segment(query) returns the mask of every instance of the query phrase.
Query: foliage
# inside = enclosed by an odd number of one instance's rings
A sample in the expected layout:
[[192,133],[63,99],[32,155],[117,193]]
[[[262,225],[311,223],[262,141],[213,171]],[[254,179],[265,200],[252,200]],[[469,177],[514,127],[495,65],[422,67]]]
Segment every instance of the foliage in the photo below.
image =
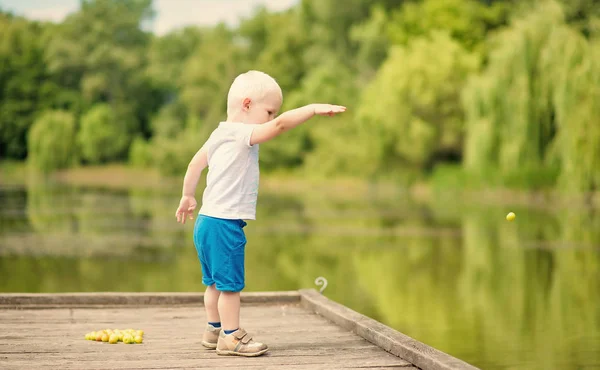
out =
[[469,53],[446,33],[435,33],[427,38],[419,37],[406,47],[398,46],[393,47],[388,58],[381,67],[373,81],[366,89],[359,108],[358,117],[361,127],[361,136],[368,149],[371,166],[380,171],[387,171],[396,161],[413,167],[428,168],[437,156],[460,157],[462,138],[462,110],[460,104],[460,93],[468,75],[477,69],[478,63],[477,58]]
[[154,164],[153,157],[152,144],[143,139],[142,137],[138,136],[133,140],[129,150],[129,160],[130,164],[136,167],[141,167],[146,168],[150,167]]
[[163,175],[184,175],[190,160],[203,144],[201,137],[198,133],[187,131],[183,131],[174,138],[170,139],[161,137],[156,138],[152,144],[153,150],[153,158],[155,165]]
[[394,12],[388,27],[388,33],[393,43],[402,44],[407,44],[412,38],[426,35],[435,30],[445,30],[456,40],[469,49],[476,49],[482,46],[490,31],[506,23],[512,1],[502,1],[494,2],[490,5],[484,2],[475,0],[448,0],[444,1],[434,0],[426,0],[422,1],[409,1],[401,8]]
[[34,167],[42,172],[47,173],[51,172],[55,170],[69,167],[77,162],[75,139],[75,120],[72,113],[64,111],[46,111],[36,119],[29,133],[28,143],[29,161]]
[[569,191],[598,190],[598,83],[600,8],[595,0],[549,2],[540,0],[303,0],[288,10],[275,13],[260,7],[234,27],[219,24],[211,27],[186,27],[159,37],[147,29],[154,16],[151,0],[83,0],[78,10],[58,24],[34,22],[0,11],[0,157],[21,160],[28,156],[27,138],[33,122],[46,110],[68,111],[79,125],[74,126],[84,163],[127,162],[142,166],[155,166],[165,173],[183,175],[187,162],[220,121],[226,119],[225,104],[230,82],[247,69],[260,69],[275,77],[284,91],[284,111],[311,102],[329,102],[347,105],[348,111],[338,118],[318,118],[260,147],[264,171],[299,171],[313,175],[392,176],[423,177],[435,166],[464,164],[464,175],[483,186],[505,185],[529,188],[557,186]]
[[508,186],[513,178],[521,178],[520,186],[533,187],[538,179],[547,178],[546,186],[554,184],[559,178],[564,189],[582,191],[597,189],[600,184],[598,180],[600,137],[600,128],[598,124],[598,82],[600,60],[596,50],[589,41],[566,25],[562,11],[556,4],[549,4],[538,11],[514,23],[511,28],[500,34],[490,58],[490,63],[482,75],[474,79],[464,92],[464,100],[467,117],[467,140],[465,146],[465,167],[472,172],[483,172],[498,169]]
[[350,33],[351,40],[357,44],[356,63],[359,71],[366,75],[367,78],[371,77],[387,56],[390,44],[390,40],[387,34],[387,29],[389,26],[389,18],[388,14],[383,7],[373,7],[370,17],[365,21],[352,27]]
[[152,35],[142,30],[141,25],[152,17],[151,0],[130,0],[118,1],[114,0],[96,1],[81,1],[81,9],[67,17],[49,37],[46,52],[47,65],[64,88],[78,91],[85,109],[97,103],[109,103],[118,117],[128,124],[127,130],[131,133],[135,132],[148,133],[149,115],[155,110],[159,100],[159,94],[145,75],[140,73],[146,66],[146,54]]
[[95,106],[81,118],[81,127],[77,139],[80,146],[83,159],[90,163],[94,164],[122,159],[124,153],[129,143],[129,138],[127,132],[127,123],[119,120],[109,105],[104,104],[100,104]]
[[47,66],[43,61],[44,45],[39,36],[43,29],[38,23],[30,22],[0,13],[0,158],[5,157],[19,159],[26,157],[27,153],[27,134],[37,116],[46,109],[52,106],[58,88],[50,79]]

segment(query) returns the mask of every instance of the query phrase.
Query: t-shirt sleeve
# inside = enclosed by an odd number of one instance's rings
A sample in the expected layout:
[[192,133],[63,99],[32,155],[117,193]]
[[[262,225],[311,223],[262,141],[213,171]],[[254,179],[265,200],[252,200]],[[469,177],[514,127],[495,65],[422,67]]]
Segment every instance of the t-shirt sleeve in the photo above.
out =
[[211,152],[212,147],[214,144],[216,137],[214,130],[209,137],[202,146],[200,150],[204,150],[207,154],[207,158],[209,158],[212,153]]
[[254,130],[258,125],[252,124],[241,124],[240,130],[236,130],[236,137],[238,141],[246,147],[249,148],[253,146],[250,143],[251,137]]
[[205,142],[200,149],[208,152],[212,143],[212,134]]

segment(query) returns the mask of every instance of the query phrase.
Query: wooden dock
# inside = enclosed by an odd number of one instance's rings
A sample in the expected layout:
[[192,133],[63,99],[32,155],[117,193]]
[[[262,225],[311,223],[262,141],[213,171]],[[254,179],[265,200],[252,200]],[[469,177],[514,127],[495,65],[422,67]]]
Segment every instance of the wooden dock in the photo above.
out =
[[[271,349],[266,355],[255,358],[223,357],[199,345],[206,321],[202,307],[202,293],[84,293],[62,294],[0,294],[0,369],[31,369],[45,367],[60,369],[193,369],[211,368],[300,369],[376,368],[412,370],[416,369],[471,370],[477,368],[425,345],[390,328],[330,300],[313,289],[289,292],[259,293],[242,293],[242,325],[258,340],[267,343]],[[144,344],[128,345],[121,343],[115,345],[84,340],[85,333],[109,328],[144,329]]]

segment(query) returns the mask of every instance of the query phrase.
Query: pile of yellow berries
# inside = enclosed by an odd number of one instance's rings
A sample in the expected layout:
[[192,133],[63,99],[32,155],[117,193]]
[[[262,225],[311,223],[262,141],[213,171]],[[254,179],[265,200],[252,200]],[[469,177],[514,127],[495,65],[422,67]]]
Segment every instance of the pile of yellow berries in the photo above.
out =
[[107,342],[111,344],[117,344],[118,342],[122,342],[126,344],[141,344],[143,341],[143,337],[144,333],[143,330],[125,329],[127,330],[111,329],[104,329],[106,330],[94,331],[86,334],[84,339],[88,340],[102,342]]

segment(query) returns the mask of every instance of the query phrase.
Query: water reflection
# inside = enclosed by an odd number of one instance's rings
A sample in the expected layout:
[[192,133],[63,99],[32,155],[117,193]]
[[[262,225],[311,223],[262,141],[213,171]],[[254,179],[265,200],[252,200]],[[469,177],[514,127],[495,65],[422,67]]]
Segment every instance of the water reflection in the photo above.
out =
[[[316,276],[325,276],[329,283],[325,295],[431,345],[485,369],[551,369],[558,368],[589,369],[600,366],[600,213],[594,209],[543,211],[516,207],[517,222],[507,223],[503,218],[508,209],[441,203],[421,204],[401,195],[389,196],[298,194],[261,193],[257,222],[251,222],[247,229],[247,289],[251,291],[286,290],[313,287]],[[200,269],[191,240],[192,225],[176,225],[173,214],[178,194],[146,190],[106,190],[51,184],[36,184],[28,187],[0,188],[0,292],[119,291],[202,291]]]

